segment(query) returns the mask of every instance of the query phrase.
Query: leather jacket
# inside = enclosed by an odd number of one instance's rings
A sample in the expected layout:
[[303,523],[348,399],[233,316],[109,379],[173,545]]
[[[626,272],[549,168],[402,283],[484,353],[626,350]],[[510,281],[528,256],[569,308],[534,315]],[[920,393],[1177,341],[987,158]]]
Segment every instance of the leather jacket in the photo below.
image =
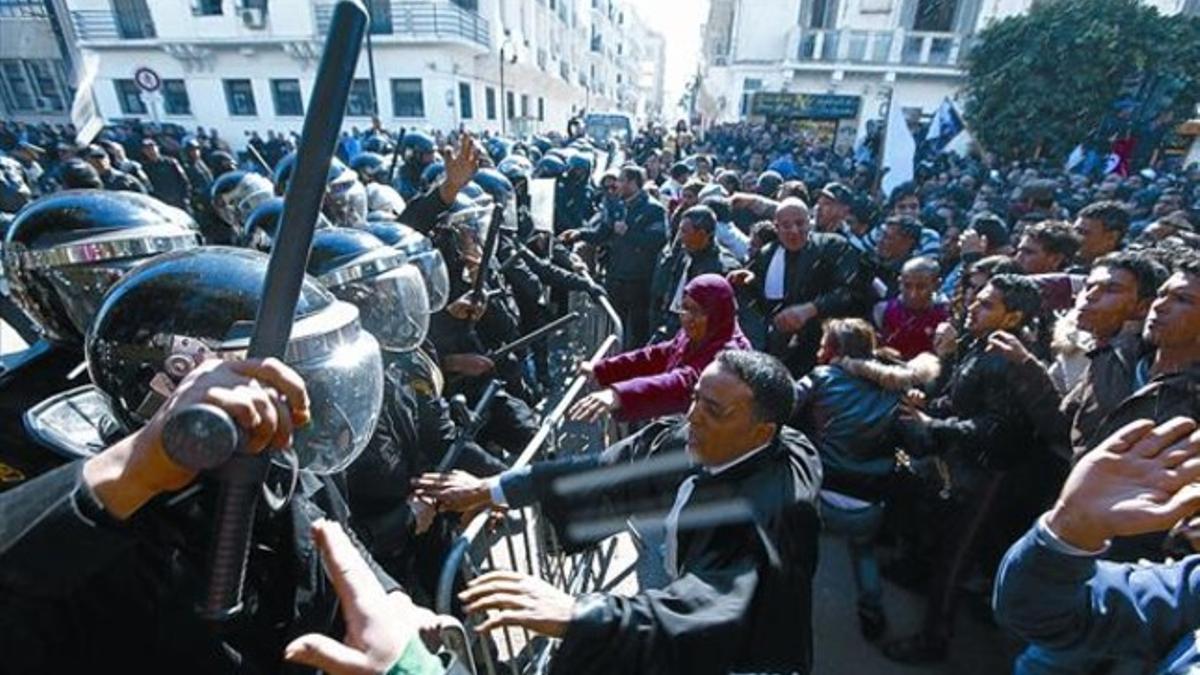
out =
[[874,486],[893,471],[895,446],[897,442],[896,413],[901,398],[908,389],[921,386],[936,379],[941,365],[933,355],[921,355],[907,363],[894,365],[875,360],[840,359],[829,365],[820,365],[796,384],[798,406],[792,423],[810,437],[820,453],[825,472],[824,487],[866,499],[876,499],[878,491]]

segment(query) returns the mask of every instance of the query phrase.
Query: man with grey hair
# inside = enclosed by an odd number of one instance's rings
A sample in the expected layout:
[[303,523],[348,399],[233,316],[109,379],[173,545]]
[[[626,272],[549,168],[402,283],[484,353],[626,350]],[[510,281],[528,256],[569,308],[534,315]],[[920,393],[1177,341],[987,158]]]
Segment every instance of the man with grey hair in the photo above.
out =
[[749,262],[747,268],[729,274],[731,283],[744,287],[755,317],[742,325],[755,346],[779,357],[796,377],[804,376],[814,366],[820,338],[820,319],[854,314],[859,302],[858,281],[860,254],[841,235],[812,231],[808,206],[799,198],[787,198],[780,202],[773,218],[779,240],[767,245]]

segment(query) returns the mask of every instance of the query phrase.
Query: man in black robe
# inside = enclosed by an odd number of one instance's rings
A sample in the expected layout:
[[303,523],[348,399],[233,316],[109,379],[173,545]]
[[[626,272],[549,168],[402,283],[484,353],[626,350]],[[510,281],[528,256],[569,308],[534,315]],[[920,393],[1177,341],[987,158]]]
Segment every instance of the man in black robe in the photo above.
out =
[[480,480],[463,473],[428,475],[418,481],[418,493],[436,499],[443,510],[470,510],[492,505],[525,506],[537,501],[567,546],[580,545],[613,534],[630,514],[665,516],[665,564],[672,581],[665,588],[628,597],[599,593],[572,597],[542,581],[512,572],[492,572],[475,579],[461,596],[468,612],[493,612],[478,630],[515,625],[563,640],[552,662],[553,673],[808,673],[811,667],[811,586],[817,560],[818,521],[812,502],[820,483],[820,464],[812,444],[800,433],[783,427],[795,400],[790,376],[778,360],[758,352],[726,351],[701,374],[687,419],[658,421],[600,454],[539,463],[506,472],[496,479]]
[[741,325],[755,346],[781,358],[795,377],[804,376],[815,366],[821,331],[820,326],[823,319],[853,315],[861,309],[863,288],[860,277],[860,253],[839,234],[812,232],[808,207],[797,197],[781,201],[773,216],[779,240],[767,245],[748,263],[747,268],[730,274],[730,282],[744,287],[742,297],[748,300],[751,311]]

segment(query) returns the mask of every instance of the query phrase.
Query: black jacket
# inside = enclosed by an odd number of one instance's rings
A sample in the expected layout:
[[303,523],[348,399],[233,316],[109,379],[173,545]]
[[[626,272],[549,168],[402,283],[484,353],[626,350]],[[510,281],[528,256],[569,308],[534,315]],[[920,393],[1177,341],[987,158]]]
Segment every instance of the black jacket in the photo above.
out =
[[897,424],[897,411],[901,398],[908,389],[922,386],[936,379],[940,367],[935,356],[923,355],[904,365],[886,364],[876,360],[841,359],[833,364],[819,366],[797,383],[797,410],[793,425],[807,433],[820,453],[824,470],[823,487],[871,501],[880,499],[884,481],[894,470],[895,449],[901,442],[902,429]]
[[625,203],[623,218],[628,228],[624,235],[618,235],[613,228],[613,223],[623,219],[614,215],[600,219],[596,229],[581,231],[580,238],[590,243],[608,246],[608,279],[612,281],[649,283],[653,275],[657,257],[667,238],[667,212],[661,204],[642,191]]
[[689,281],[703,274],[716,274],[722,276],[740,267],[740,263],[733,255],[716,243],[715,238],[709,247],[697,252],[689,252],[681,246],[663,252],[656,266],[650,289],[651,301],[651,325],[657,328],[667,336],[673,336],[680,326],[677,315],[671,311],[671,305],[682,277],[686,274],[686,279]]
[[[677,419],[656,422],[598,455],[535,464],[520,472],[506,473],[501,484],[511,505],[538,502],[563,541],[578,546],[622,528],[629,514],[655,514],[660,518],[671,508],[681,481],[696,475],[695,490],[680,514],[678,548],[680,576],[662,589],[628,597],[598,593],[580,596],[560,647],[551,662],[552,673],[726,674],[732,672],[809,673],[812,658],[811,617],[812,578],[816,567],[819,523],[812,503],[820,484],[820,464],[811,443],[801,434],[789,428],[756,455],[717,475],[692,467],[686,453],[687,425]],[[631,463],[658,467],[632,479],[604,482],[563,494],[560,479],[580,477],[595,470]],[[701,523],[705,511],[715,507],[726,517]],[[588,522],[599,525],[593,528],[568,527]]]
[[189,202],[192,188],[183,168],[177,160],[162,155],[157,161],[144,163],[143,167],[151,183],[149,187],[152,195],[169,205],[187,210],[191,207]]
[[106,189],[116,191],[127,191],[147,194],[147,188],[137,179],[126,172],[115,169],[111,169],[109,172],[100,177]]
[[[802,376],[812,368],[819,343],[821,319],[852,315],[861,305],[858,292],[860,264],[860,255],[841,235],[812,232],[805,246],[797,252],[785,252],[784,296],[782,300],[767,300],[764,287],[772,259],[781,246],[778,242],[768,244],[747,265],[754,274],[754,280],[742,294],[755,315],[755,320],[741,326],[756,347],[767,351],[784,360],[794,376]],[[794,337],[775,332],[772,321],[774,316],[787,306],[813,302],[819,314]]]
[[929,412],[934,418],[927,429],[931,443],[926,449],[948,454],[965,465],[1000,470],[1010,468],[1032,455],[1036,442],[1035,429],[1025,413],[1007,374],[1011,367],[1007,360],[998,354],[987,352],[985,340],[977,340],[968,346],[951,374],[946,395],[931,402]]
[[[211,485],[183,499],[158,498],[125,522],[111,520],[82,481],[82,460],[59,468],[0,497],[0,648],[5,652],[4,672],[31,674],[118,670],[122,672],[243,673],[313,672],[309,669],[282,665],[282,650],[291,639],[312,631],[341,636],[336,596],[325,575],[310,535],[312,521],[327,516],[345,522],[349,514],[340,488],[333,479],[304,474],[290,505],[276,515],[260,508],[247,575],[244,616],[218,630],[197,616],[193,608],[204,588],[206,550],[215,490]],[[399,588],[377,565],[375,573],[388,591]]]
[[[27,432],[23,420],[23,415],[29,408],[51,396],[87,383],[86,374],[74,382],[67,379],[69,374],[84,363],[84,357],[78,348],[55,344],[43,340],[33,344],[26,352],[5,357],[5,367],[0,370],[0,445],[0,493],[17,486],[63,464],[64,460],[36,442]],[[0,521],[6,517],[0,513]]]

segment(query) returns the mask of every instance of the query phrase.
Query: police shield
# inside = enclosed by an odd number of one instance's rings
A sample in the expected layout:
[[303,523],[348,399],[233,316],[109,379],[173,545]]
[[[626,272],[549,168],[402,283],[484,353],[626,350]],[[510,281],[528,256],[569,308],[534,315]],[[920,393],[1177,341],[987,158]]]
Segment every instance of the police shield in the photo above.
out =
[[529,181],[529,190],[530,206],[529,211],[534,231],[553,232],[555,195],[556,189],[556,180],[552,178],[542,178]]

